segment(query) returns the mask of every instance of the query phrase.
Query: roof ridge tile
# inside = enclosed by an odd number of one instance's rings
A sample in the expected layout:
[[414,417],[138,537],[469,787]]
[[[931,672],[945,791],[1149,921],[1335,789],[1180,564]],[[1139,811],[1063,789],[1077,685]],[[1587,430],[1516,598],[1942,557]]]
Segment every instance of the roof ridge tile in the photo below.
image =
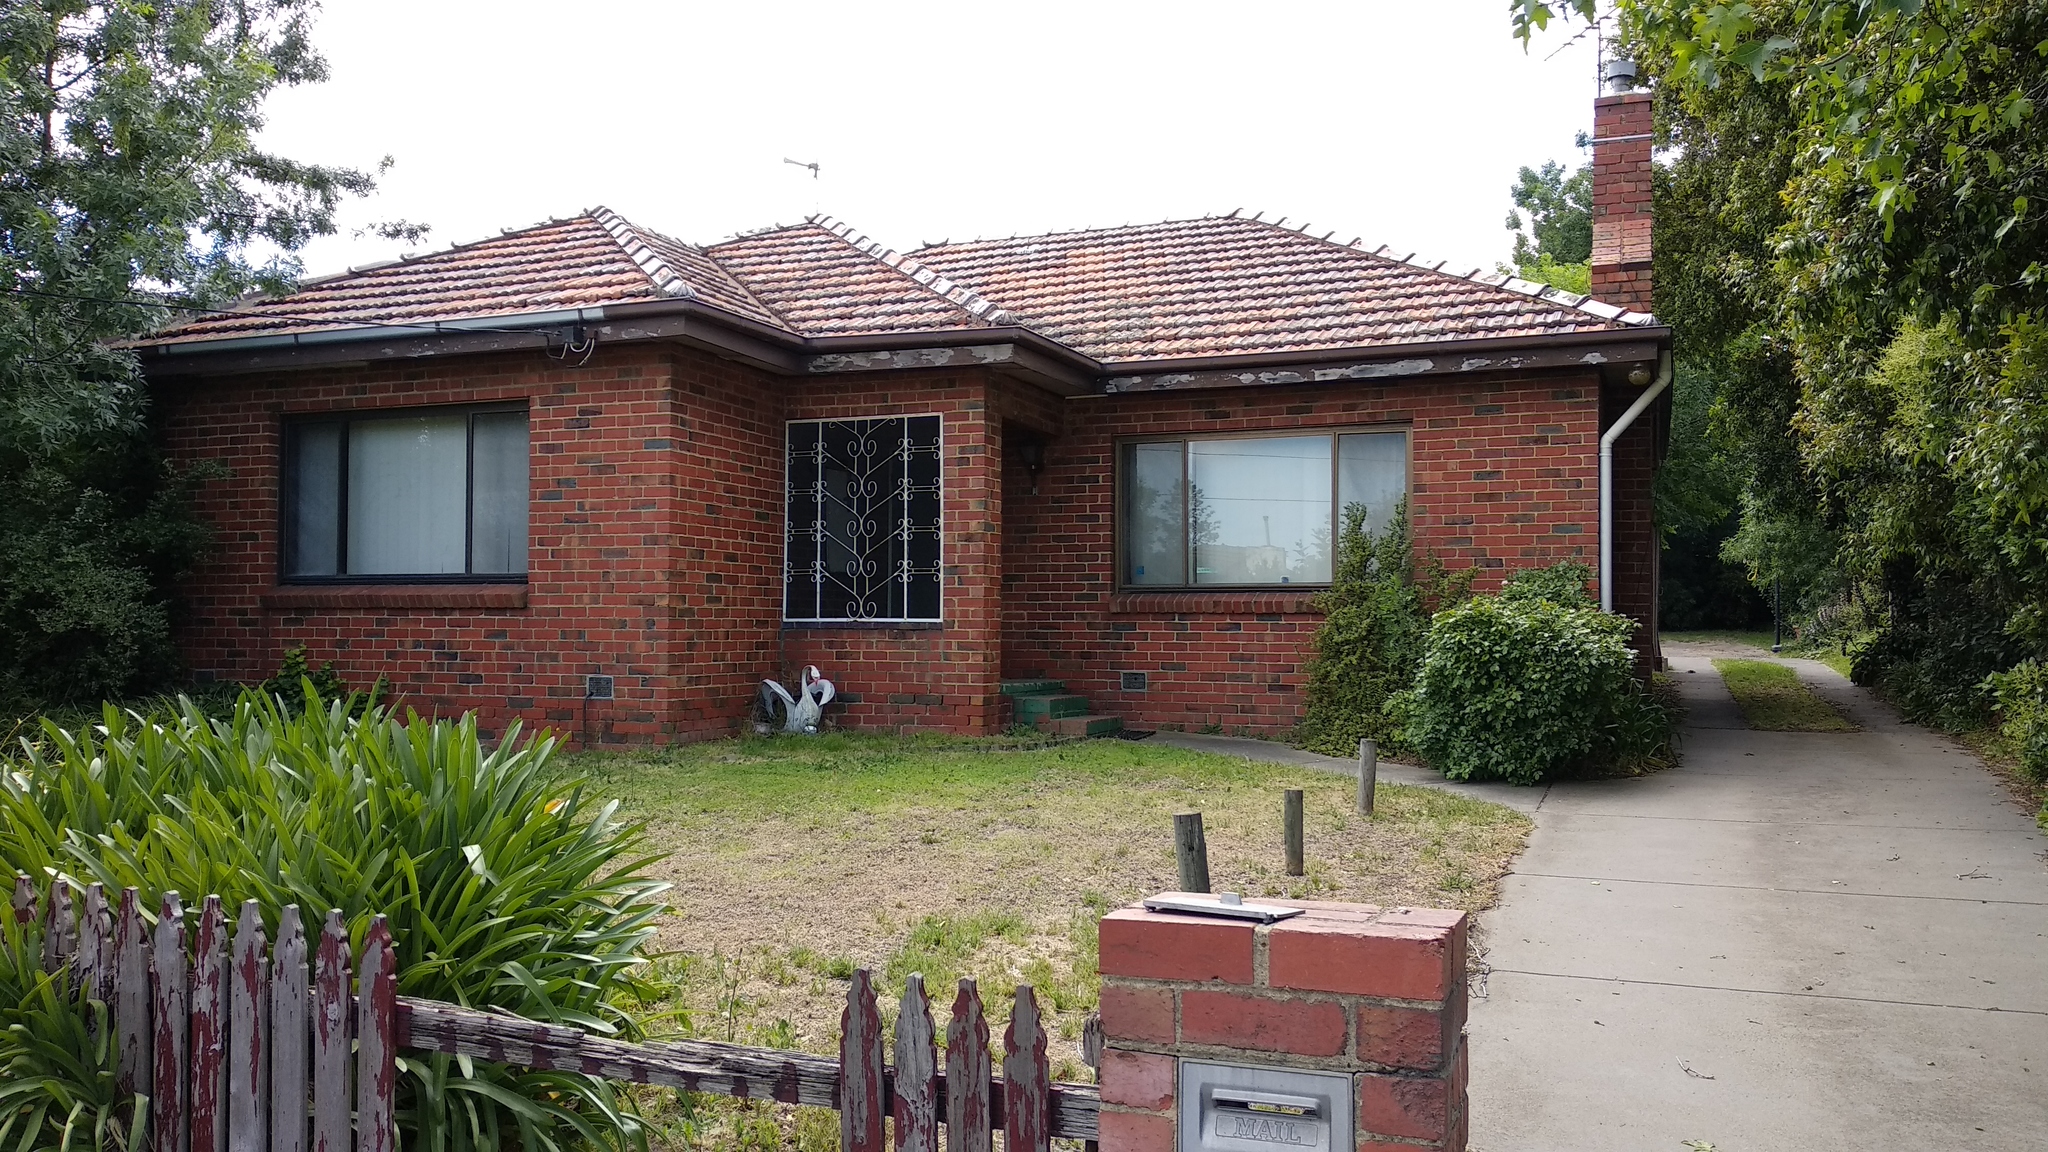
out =
[[650,280],[658,293],[669,298],[696,299],[701,295],[672,265],[644,241],[637,226],[606,207],[599,204],[584,213],[601,227]]
[[922,286],[934,292],[978,319],[995,326],[1021,325],[1023,318],[972,290],[958,285],[909,256],[898,252],[862,234],[856,238],[852,225],[826,214],[819,214],[808,218],[808,222],[833,234],[843,241],[893,269],[909,276]]
[[1367,251],[1356,238],[1350,244],[1334,246],[1349,248],[1456,279],[1537,298],[1589,313],[1601,319],[1633,326],[1651,326],[1657,323],[1653,314],[1636,312],[1600,301],[1589,294],[1572,293],[1552,286],[1529,281],[1504,273],[1485,273],[1478,267],[1468,274],[1444,270],[1447,259],[1430,263],[1413,252],[1405,256],[1394,256],[1387,244]]

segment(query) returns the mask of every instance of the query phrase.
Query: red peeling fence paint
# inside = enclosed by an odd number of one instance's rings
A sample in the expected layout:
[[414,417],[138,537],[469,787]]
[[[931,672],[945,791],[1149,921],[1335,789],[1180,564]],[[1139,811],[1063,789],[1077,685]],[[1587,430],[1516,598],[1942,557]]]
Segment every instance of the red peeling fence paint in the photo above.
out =
[[130,1146],[154,1152],[394,1152],[398,1054],[409,1049],[713,1094],[838,1109],[845,1152],[887,1152],[885,1119],[893,1119],[895,1152],[938,1152],[943,1126],[946,1152],[990,1152],[997,1127],[1016,1152],[1046,1152],[1051,1137],[1096,1141],[1100,1096],[1095,1086],[1051,1081],[1042,1022],[1031,986],[1018,987],[1001,1055],[1004,1079],[993,1078],[989,1032],[975,982],[960,981],[941,1067],[929,1001],[920,977],[908,980],[896,1019],[891,1066],[870,973],[857,971],[848,990],[839,1058],[696,1041],[636,1045],[513,1016],[397,996],[394,940],[383,917],[376,917],[354,956],[339,912],[328,912],[311,947],[297,906],[279,911],[275,944],[267,941],[260,907],[245,902],[231,926],[218,896],[206,896],[188,942],[187,915],[176,893],[166,893],[150,930],[134,889],[124,890],[112,915],[102,887],[56,882],[43,902],[27,877],[17,877],[11,907],[18,924],[42,920],[46,971],[68,969],[73,984],[111,1009],[122,1094],[149,1096],[146,1132]]

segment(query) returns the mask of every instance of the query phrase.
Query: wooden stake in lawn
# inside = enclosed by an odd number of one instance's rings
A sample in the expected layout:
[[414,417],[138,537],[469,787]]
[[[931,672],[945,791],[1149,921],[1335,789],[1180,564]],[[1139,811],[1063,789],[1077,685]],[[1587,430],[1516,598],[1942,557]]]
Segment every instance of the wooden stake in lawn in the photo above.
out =
[[1180,889],[1187,892],[1208,893],[1211,889],[1207,853],[1201,812],[1179,814],[1175,816],[1175,837]]
[[1377,765],[1377,743],[1370,739],[1361,739],[1359,747],[1359,765],[1357,806],[1360,813],[1369,817],[1374,814]]
[[1301,789],[1289,789],[1284,792],[1283,815],[1286,873],[1290,876],[1301,876],[1305,875],[1304,858],[1304,795]]

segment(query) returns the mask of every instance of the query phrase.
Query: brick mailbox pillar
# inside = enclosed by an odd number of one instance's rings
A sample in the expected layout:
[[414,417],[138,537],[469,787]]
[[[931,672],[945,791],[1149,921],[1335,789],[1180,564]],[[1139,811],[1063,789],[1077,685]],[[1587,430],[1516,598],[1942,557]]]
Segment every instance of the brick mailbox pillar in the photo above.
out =
[[1100,922],[1102,1152],[1177,1152],[1178,1070],[1182,1060],[1298,1069],[1351,1076],[1356,1152],[1428,1149],[1462,1152],[1466,1145],[1466,913],[1454,911],[1262,899],[1261,904],[1304,908],[1304,914],[1266,925],[1205,916],[1154,912],[1135,905],[1113,912]]

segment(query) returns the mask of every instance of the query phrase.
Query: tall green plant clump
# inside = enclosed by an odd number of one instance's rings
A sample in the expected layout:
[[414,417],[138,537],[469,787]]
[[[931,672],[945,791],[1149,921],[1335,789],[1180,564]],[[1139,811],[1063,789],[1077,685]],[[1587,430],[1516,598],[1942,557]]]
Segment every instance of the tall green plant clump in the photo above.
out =
[[[306,686],[304,709],[289,712],[277,699],[246,692],[227,719],[211,720],[189,703],[167,723],[106,707],[97,730],[47,727],[41,740],[0,765],[0,862],[11,871],[137,888],[150,909],[167,890],[181,892],[190,910],[204,894],[259,902],[271,930],[283,905],[295,902],[313,922],[329,908],[341,909],[357,948],[374,916],[387,915],[397,944],[399,994],[508,1011],[601,1032],[632,1035],[635,1023],[610,1002],[630,985],[660,909],[660,884],[646,877],[645,832],[552,771],[553,739],[522,739],[515,728],[495,750],[485,750],[473,719],[431,722],[374,708],[352,717],[353,700],[322,701]],[[399,1125],[409,1148],[441,1149],[562,1148],[579,1139],[607,1148],[645,1147],[645,1138],[627,1103],[602,1079],[415,1054],[403,1057]]]
[[1498,595],[1478,597],[1434,615],[1414,689],[1394,702],[1406,738],[1429,764],[1453,780],[1498,779],[1532,785],[1574,768],[1627,766],[1654,756],[1669,742],[1670,719],[1631,674],[1635,655],[1628,645],[1635,623],[1593,608],[1585,591],[1586,566],[1568,564],[1516,573]]
[[118,1054],[108,1006],[75,989],[69,965],[47,974],[40,963],[44,937],[38,925],[17,923],[12,916],[0,916],[0,1147],[15,1152],[67,1152],[104,1149],[118,1151],[131,1147],[138,1118],[147,1119],[147,1099],[123,1100],[117,1088]]
[[1317,597],[1314,605],[1326,616],[1318,630],[1307,672],[1305,711],[1298,738],[1305,747],[1331,755],[1354,756],[1362,739],[1374,739],[1384,751],[1405,751],[1398,725],[1385,710],[1390,697],[1412,685],[1429,625],[1429,606],[1462,598],[1473,574],[1468,570],[1448,575],[1440,562],[1431,561],[1422,581],[1418,582],[1405,500],[1378,534],[1366,531],[1367,508],[1356,504],[1346,507],[1331,588]]

